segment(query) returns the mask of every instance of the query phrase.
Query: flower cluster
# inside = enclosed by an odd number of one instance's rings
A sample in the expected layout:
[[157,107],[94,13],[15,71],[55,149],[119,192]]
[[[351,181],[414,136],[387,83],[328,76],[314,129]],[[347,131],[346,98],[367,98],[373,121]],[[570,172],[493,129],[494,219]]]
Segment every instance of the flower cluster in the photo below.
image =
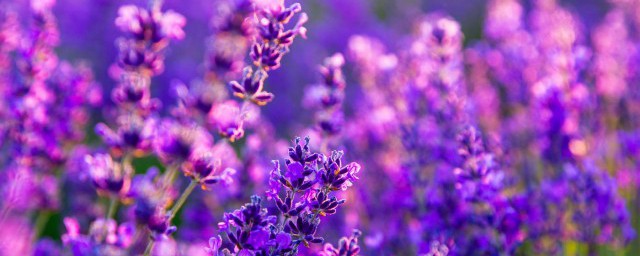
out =
[[[15,227],[16,237],[39,235],[44,229],[43,225],[33,227],[20,224],[32,217],[41,219],[41,223],[46,221],[52,212],[59,211],[63,204],[61,197],[58,170],[64,168],[74,146],[85,140],[85,130],[90,118],[91,107],[101,103],[100,87],[93,79],[92,72],[85,63],[69,61],[57,56],[56,48],[60,42],[57,19],[52,10],[56,1],[27,1],[28,5],[22,9],[18,6],[11,3],[2,3],[0,14],[0,100],[0,117],[3,121],[0,125],[0,153],[0,190],[6,195],[0,204],[0,226]],[[0,247],[0,253],[11,253],[15,248],[15,253],[29,253],[29,247],[20,248],[20,242],[8,240]],[[3,237],[12,236],[9,231]],[[5,247],[6,243],[13,244]]]
[[160,6],[151,6],[151,10],[146,9],[132,5],[121,6],[118,12],[119,15],[115,21],[116,26],[127,36],[119,40],[120,53],[118,57],[118,64],[123,70],[155,75],[159,74],[164,68],[164,63],[162,51],[166,46],[169,40],[181,40],[185,35],[183,30],[186,20],[183,16],[173,11],[163,12],[159,10]]
[[[179,99],[178,106],[173,112],[178,119],[188,116],[194,119],[202,115],[205,120],[207,115],[219,115],[211,119],[217,120],[221,118],[226,120],[233,119],[238,119],[239,113],[227,113],[227,111],[215,111],[214,106],[227,105],[232,101],[227,101],[228,95],[226,87],[229,81],[237,78],[244,64],[244,59],[249,47],[255,28],[251,18],[254,13],[254,6],[250,0],[226,0],[215,3],[219,5],[212,19],[213,34],[207,41],[207,50],[204,64],[206,71],[202,80],[195,81],[189,85],[179,84],[175,86],[176,95]],[[219,129],[223,136],[233,139],[242,137],[242,122],[237,122],[236,134],[228,134],[229,126],[215,124]]]
[[[66,232],[62,237],[63,243],[70,248],[73,255],[111,255],[124,253],[128,247],[132,245],[133,240],[136,230],[132,223],[125,223],[118,225],[114,219],[98,219],[93,222],[90,227],[87,235],[82,234],[78,221],[72,218],[65,218],[64,223],[66,228]],[[50,251],[46,253],[55,253],[55,251]]]
[[[297,137],[294,141],[294,146],[289,148],[289,158],[285,160],[286,170],[281,170],[279,162],[274,160],[275,167],[271,172],[269,181],[270,187],[267,193],[267,197],[276,204],[278,215],[267,215],[267,209],[261,207],[261,197],[253,196],[250,203],[231,213],[226,213],[219,227],[227,236],[232,245],[235,255],[251,254],[268,255],[297,255],[300,244],[306,245],[322,243],[324,239],[316,235],[321,216],[326,216],[335,214],[338,207],[346,202],[330,194],[335,191],[346,190],[357,178],[355,174],[360,171],[360,166],[356,162],[343,165],[342,160],[342,152],[333,151],[331,157],[318,153],[312,153],[309,147],[309,137],[303,142]],[[221,244],[220,238],[213,237],[208,251],[215,255],[220,248]],[[358,247],[350,244],[345,246],[351,254],[356,256]]]
[[503,174],[499,170],[493,154],[486,152],[480,133],[475,127],[470,126],[461,131],[458,136],[458,140],[461,146],[458,151],[459,155],[463,158],[463,162],[462,166],[453,170],[457,182],[455,187],[462,190],[463,199],[471,200],[484,200],[493,196],[497,190],[501,189],[502,178]]
[[[427,205],[424,230],[429,240],[437,242],[439,238],[452,239],[454,243],[444,246],[454,255],[463,255],[471,253],[491,254],[512,253],[522,239],[521,220],[516,211],[512,199],[501,194],[503,185],[503,172],[499,169],[491,153],[486,151],[481,136],[474,127],[467,127],[458,134],[459,152],[462,159],[461,166],[453,169],[452,174],[437,178],[435,186],[428,188],[425,201]],[[430,245],[428,251],[434,251]]]
[[332,256],[351,256],[358,255],[360,251],[360,247],[358,245],[358,239],[361,235],[361,232],[359,230],[355,230],[351,236],[341,238],[337,248],[330,244],[325,244],[324,250],[321,255]]
[[331,137],[339,134],[343,128],[344,122],[344,116],[342,112],[342,106],[344,99],[345,89],[346,85],[341,67],[345,64],[344,56],[338,52],[330,57],[326,58],[324,65],[319,68],[319,72],[321,76],[321,83],[309,87],[305,93],[303,105],[315,111],[315,120],[317,123],[317,128],[321,134],[327,137]]
[[285,8],[282,2],[275,1],[271,2],[267,1],[256,3],[256,17],[254,21],[256,24],[257,34],[250,50],[250,56],[253,62],[254,68],[249,66],[244,68],[241,82],[232,81],[230,85],[234,95],[239,98],[249,100],[254,103],[261,106],[273,100],[273,94],[264,90],[264,83],[267,76],[267,71],[279,68],[282,57],[288,52],[294,38],[298,35],[305,37],[306,33],[306,28],[302,26],[308,19],[306,13],[301,13],[298,22],[290,29],[285,29],[285,25],[287,25],[295,14],[301,12],[301,5],[297,3]]

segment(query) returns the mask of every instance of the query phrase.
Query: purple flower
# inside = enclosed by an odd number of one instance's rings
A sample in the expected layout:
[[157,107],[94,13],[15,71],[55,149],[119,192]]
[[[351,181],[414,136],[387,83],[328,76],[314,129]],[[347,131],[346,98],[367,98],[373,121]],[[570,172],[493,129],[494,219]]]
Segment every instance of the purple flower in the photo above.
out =
[[118,40],[120,51],[118,59],[118,63],[121,68],[128,72],[139,73],[147,78],[153,75],[160,74],[164,68],[164,61],[163,50],[167,45],[169,40],[181,40],[185,35],[182,29],[186,23],[186,19],[181,15],[171,10],[164,12],[160,11],[160,6],[150,11],[142,8],[131,5],[121,6],[118,12],[119,16],[116,18],[115,23],[127,36]]
[[154,240],[163,240],[173,233],[177,230],[176,226],[171,225],[171,214],[165,210],[163,206],[155,207],[153,215],[149,219],[147,225],[148,228],[151,232],[151,238]]
[[202,184],[203,188],[207,185],[215,184],[221,181],[227,185],[233,182],[231,176],[235,174],[235,170],[231,168],[226,168],[220,172],[222,168],[222,156],[214,156],[213,149],[207,148],[197,148],[191,155],[189,159],[182,164],[183,172],[184,170],[186,176],[190,177]]
[[344,98],[344,92],[346,84],[341,69],[345,61],[341,53],[337,53],[332,56],[325,59],[324,66],[319,67],[319,72],[322,78],[320,84],[311,86],[305,95],[303,105],[316,109],[315,118],[321,132],[329,136],[336,135],[342,130],[344,119],[341,108]]
[[169,120],[163,120],[158,126],[156,135],[154,137],[154,148],[159,157],[166,163],[178,163],[186,161],[194,153],[196,149],[203,147],[209,147],[213,144],[213,139],[209,133],[199,126],[179,123],[168,119]]
[[[261,206],[261,198],[254,195],[250,203],[231,213],[225,213],[223,222],[218,224],[220,230],[227,233],[230,242],[234,244],[237,255],[244,254],[263,254],[270,253],[290,255],[298,254],[298,248],[301,244],[308,246],[312,243],[322,243],[324,239],[316,235],[320,221],[320,216],[335,214],[338,206],[344,203],[345,199],[339,199],[329,194],[333,191],[348,187],[346,183],[358,179],[355,175],[359,170],[359,165],[352,163],[343,167],[341,161],[342,153],[334,151],[330,159],[319,153],[312,153],[309,147],[309,137],[303,142],[297,137],[294,141],[294,146],[289,148],[289,158],[285,160],[286,170],[281,170],[279,161],[273,161],[275,167],[271,172],[267,194],[277,207],[282,223],[277,222],[279,216],[267,216],[267,210]],[[318,188],[312,176],[324,175],[326,183]],[[295,198],[298,193],[304,194],[298,198]]]
[[326,187],[331,190],[345,190],[351,186],[354,181],[358,179],[356,175],[360,170],[360,165],[354,162],[343,166],[342,161],[343,151],[332,151],[330,156],[323,164],[325,167],[318,172],[319,177],[319,181],[321,185]]
[[217,128],[219,134],[227,138],[232,142],[244,136],[244,117],[245,113],[242,113],[241,110],[234,101],[228,101],[215,105],[210,113],[209,121]]
[[324,245],[324,248],[321,255],[326,256],[352,256],[359,255],[360,251],[360,247],[358,245],[358,239],[361,235],[361,232],[358,230],[354,230],[353,234],[349,237],[342,237],[339,242],[337,249],[332,245],[328,243]]
[[89,155],[85,156],[85,161],[86,167],[89,172],[94,185],[95,185],[98,190],[120,195],[126,194],[130,187],[131,172],[130,167],[121,165],[119,163],[115,163],[109,154],[97,154],[93,156]]
[[208,254],[208,255],[217,256],[218,254],[219,249],[221,248],[222,242],[222,238],[218,235],[219,236],[211,237],[209,240],[209,246],[205,248],[205,252],[209,253]]
[[503,175],[498,168],[493,155],[485,151],[481,135],[473,126],[467,126],[458,136],[458,140],[461,146],[457,153],[462,157],[464,162],[461,168],[454,169],[454,173],[457,178],[457,182],[456,187],[462,191],[463,197],[473,200],[482,200],[482,198],[491,198],[496,190],[500,189]]
[[243,71],[243,79],[241,84],[235,81],[231,81],[230,85],[234,95],[241,99],[247,99],[260,106],[264,106],[274,98],[273,94],[268,92],[264,91],[264,82],[267,77],[267,73],[261,69],[256,71],[255,74],[251,67],[246,67]]
[[97,124],[95,128],[97,134],[101,136],[106,145],[110,147],[113,153],[127,154],[128,153],[144,154],[149,152],[152,148],[153,136],[155,132],[156,119],[143,119],[135,116],[125,117],[124,116],[118,119],[119,123],[117,131],[114,131],[105,124],[101,123]]
[[230,82],[230,86],[234,95],[239,98],[249,100],[257,105],[262,106],[273,100],[274,94],[264,91],[264,82],[268,75],[267,71],[279,68],[281,59],[289,50],[289,46],[293,43],[293,39],[298,35],[305,36],[306,30],[303,25],[308,19],[305,13],[301,13],[298,23],[291,29],[285,30],[285,26],[295,14],[301,12],[301,6],[297,2],[286,9],[281,1],[259,1],[255,3],[255,17],[254,24],[257,28],[258,32],[249,54],[253,62],[255,69],[250,66],[245,67],[243,71],[243,79],[239,82],[234,81]]
[[136,220],[141,223],[147,225],[151,222],[158,209],[168,205],[173,195],[174,191],[164,188],[166,185],[161,183],[158,178],[158,174],[159,172],[157,168],[151,168],[143,175],[136,175],[133,179],[131,189],[128,196],[134,199],[133,212]]
[[132,5],[126,5],[121,7],[118,11],[119,16],[115,19],[115,24],[120,28],[122,32],[128,33],[138,40],[151,40],[153,43],[167,38],[179,40],[185,37],[182,28],[186,23],[186,19],[181,15],[171,10],[163,13],[158,11],[151,11]]
[[63,244],[75,255],[91,255],[94,253],[100,254],[109,253],[125,253],[132,244],[133,238],[135,234],[135,227],[130,223],[124,223],[119,225],[112,219],[98,219],[91,223],[88,234],[82,234],[80,225],[76,219],[66,217],[64,221],[66,232],[62,237]]
[[62,252],[60,246],[50,238],[43,238],[38,241],[35,245],[35,247],[33,253],[34,256],[61,256]]

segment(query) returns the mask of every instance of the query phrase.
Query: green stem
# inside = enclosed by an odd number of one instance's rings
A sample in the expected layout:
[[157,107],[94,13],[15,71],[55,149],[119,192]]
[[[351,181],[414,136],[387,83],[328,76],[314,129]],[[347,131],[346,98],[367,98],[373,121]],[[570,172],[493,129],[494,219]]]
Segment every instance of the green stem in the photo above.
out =
[[34,222],[34,238],[38,238],[48,222],[49,219],[51,215],[51,211],[44,210],[39,212]]
[[151,238],[145,250],[143,255],[145,256],[149,256],[154,246],[155,241],[152,239]]
[[106,219],[112,219],[114,216],[117,210],[118,204],[119,201],[117,196],[113,196],[113,194],[110,198],[109,207],[106,215]]
[[171,209],[171,214],[169,218],[169,223],[174,218],[177,213],[184,204],[189,195],[190,195],[198,184],[197,180],[192,179],[189,184],[187,188],[183,191],[182,195],[179,198],[177,202],[173,206]]
[[168,166],[164,177],[163,182],[164,191],[166,191],[169,187],[169,186],[173,184],[177,176],[178,170],[178,168],[176,164],[173,164]]
[[133,158],[131,153],[127,153],[123,158],[122,162],[123,166],[123,170],[125,166],[131,166],[132,160]]
[[[197,180],[192,179],[189,184],[188,186],[183,192],[176,203],[173,206],[170,211],[171,211],[171,215],[169,217],[168,222],[170,223],[184,204],[189,196],[191,194],[198,184]],[[145,256],[148,256],[152,250],[155,242],[151,237],[148,243],[144,253]]]

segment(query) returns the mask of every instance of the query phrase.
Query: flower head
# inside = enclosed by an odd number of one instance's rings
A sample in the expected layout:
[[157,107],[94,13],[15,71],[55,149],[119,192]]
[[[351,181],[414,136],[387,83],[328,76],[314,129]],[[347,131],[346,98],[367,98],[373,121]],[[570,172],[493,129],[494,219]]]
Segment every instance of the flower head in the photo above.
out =
[[123,166],[118,163],[114,162],[110,155],[106,154],[97,154],[93,156],[89,155],[85,155],[85,163],[93,183],[98,190],[116,194],[126,194],[130,187],[131,171],[128,166]]

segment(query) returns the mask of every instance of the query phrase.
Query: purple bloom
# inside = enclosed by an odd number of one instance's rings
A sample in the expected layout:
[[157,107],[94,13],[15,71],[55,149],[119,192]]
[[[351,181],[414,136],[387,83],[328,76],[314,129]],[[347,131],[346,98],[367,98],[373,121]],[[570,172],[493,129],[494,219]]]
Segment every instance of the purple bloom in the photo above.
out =
[[121,117],[119,120],[118,130],[114,131],[106,125],[102,123],[97,124],[95,128],[97,134],[101,136],[106,145],[110,147],[113,153],[132,153],[141,154],[148,153],[152,147],[153,136],[156,123],[154,119],[142,119],[136,116],[132,116],[127,118]]
[[186,176],[190,177],[202,184],[203,188],[207,185],[215,184],[221,181],[228,186],[232,181],[231,176],[235,174],[235,169],[227,168],[221,171],[222,167],[222,156],[216,156],[212,153],[213,149],[205,148],[197,148],[192,154],[189,159],[182,164],[183,171],[185,172]]
[[[358,178],[354,176],[359,170],[359,165],[352,163],[342,167],[342,153],[335,150],[330,158],[318,153],[311,153],[309,146],[309,137],[302,143],[299,137],[294,142],[294,146],[289,148],[289,158],[285,160],[286,170],[280,170],[280,165],[278,161],[274,161],[274,168],[271,173],[267,195],[274,202],[281,216],[285,220],[280,223],[277,216],[267,216],[267,210],[261,206],[261,198],[257,196],[252,196],[252,202],[231,213],[225,213],[223,222],[218,225],[220,230],[226,232],[231,243],[235,245],[236,255],[251,253],[259,254],[270,253],[293,255],[297,254],[299,245],[303,244],[308,247],[312,243],[318,244],[324,242],[323,238],[316,235],[320,221],[320,216],[334,215],[339,205],[343,204],[345,200],[330,196],[331,192],[348,187],[352,181]],[[320,184],[311,179],[312,175],[324,177],[325,184]],[[304,194],[299,198],[295,198],[298,193]],[[241,251],[237,248],[246,248]],[[283,189],[285,195],[282,199]]]
[[98,190],[120,195],[126,194],[130,187],[131,175],[132,171],[129,166],[124,166],[114,162],[110,155],[104,154],[97,154],[94,156],[89,155],[85,156],[85,161],[86,167],[89,172],[94,185],[95,185]]
[[258,31],[255,41],[251,47],[249,55],[253,61],[255,69],[249,66],[243,70],[243,79],[239,82],[234,81],[230,82],[230,86],[234,95],[239,98],[249,100],[257,105],[262,106],[273,100],[274,94],[264,91],[264,82],[268,75],[267,71],[279,68],[281,59],[289,50],[289,46],[293,43],[293,39],[298,35],[305,37],[306,30],[303,26],[306,22],[308,18],[306,13],[301,13],[297,24],[291,29],[285,30],[285,26],[295,14],[301,12],[301,8],[300,4],[296,3],[285,9],[283,2],[277,1],[258,1],[254,3],[256,15],[253,21]]
[[131,190],[128,196],[134,199],[135,201],[133,208],[135,219],[139,222],[147,225],[151,222],[159,208],[162,208],[169,204],[174,191],[164,188],[165,184],[159,183],[157,168],[151,168],[143,175],[137,175],[133,178]]
[[185,37],[182,28],[186,23],[185,17],[171,10],[166,12],[151,11],[132,5],[121,6],[118,12],[119,16],[115,19],[115,24],[120,28],[122,32],[128,33],[138,40],[151,40],[153,43],[167,38],[179,40]]
[[358,245],[358,239],[361,235],[361,232],[358,230],[354,230],[353,234],[349,237],[342,237],[339,242],[337,248],[330,244],[325,244],[323,251],[321,254],[325,256],[352,256],[359,255],[360,249]]
[[64,222],[66,229],[66,233],[62,235],[62,240],[65,247],[69,248],[74,255],[86,255],[110,253],[125,253],[130,246],[135,233],[134,225],[128,223],[124,223],[118,226],[114,219],[98,219],[93,222],[90,227],[87,235],[82,234],[79,222],[72,218],[65,218]]
[[149,219],[147,225],[148,228],[151,232],[151,238],[154,240],[163,240],[173,233],[177,230],[176,226],[171,225],[170,220],[171,213],[163,209],[163,205],[154,209],[154,212]]
[[218,252],[222,244],[222,238],[219,236],[214,236],[216,237],[211,237],[209,240],[209,246],[205,248],[205,251],[209,254],[207,255],[217,256],[218,254]]
[[217,127],[218,133],[222,136],[228,138],[232,142],[244,136],[244,118],[243,116],[247,113],[242,113],[241,110],[234,101],[228,101],[215,105],[210,113],[210,123]]
[[40,239],[36,244],[33,253],[34,256],[58,256],[62,255],[62,252],[60,246],[55,242],[52,239],[46,238],[42,239]]
[[201,127],[195,125],[183,124],[167,119],[169,120],[163,120],[158,126],[156,135],[154,137],[154,145],[155,151],[162,160],[167,163],[178,163],[186,161],[198,149],[202,147],[209,147],[213,144],[213,139],[209,133]]
[[243,71],[243,77],[242,84],[235,81],[231,81],[230,85],[234,95],[235,96],[241,99],[247,99],[256,104],[260,106],[264,106],[274,98],[273,94],[268,92],[264,91],[264,82],[267,77],[267,73],[261,69],[256,71],[255,74],[251,67],[246,67]]
[[483,198],[491,198],[496,190],[500,190],[503,174],[499,170],[492,154],[485,152],[485,147],[481,139],[481,134],[472,126],[464,129],[458,136],[458,140],[461,145],[458,153],[464,160],[463,167],[454,169],[454,173],[458,179],[456,187],[462,191],[463,197],[468,198],[474,198],[470,200],[480,200]]
[[344,92],[346,85],[341,69],[345,61],[342,54],[337,53],[332,56],[325,59],[325,64],[318,69],[322,78],[320,84],[311,86],[305,94],[303,105],[311,108],[316,109],[315,118],[319,128],[323,135],[331,136],[339,134],[342,129],[344,118],[341,110],[344,97]]

